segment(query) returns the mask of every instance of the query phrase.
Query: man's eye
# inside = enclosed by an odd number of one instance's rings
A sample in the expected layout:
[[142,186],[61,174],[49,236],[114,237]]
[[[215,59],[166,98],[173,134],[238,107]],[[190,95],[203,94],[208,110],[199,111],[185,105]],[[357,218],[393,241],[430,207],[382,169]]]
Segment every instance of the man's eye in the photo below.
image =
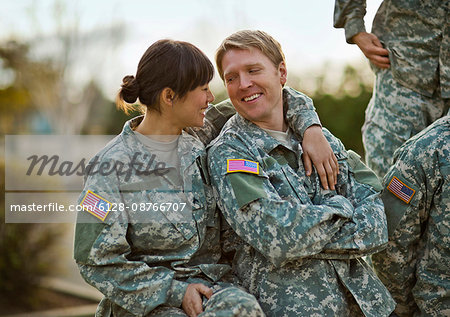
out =
[[255,73],[259,71],[259,69],[251,69],[250,68],[249,73]]

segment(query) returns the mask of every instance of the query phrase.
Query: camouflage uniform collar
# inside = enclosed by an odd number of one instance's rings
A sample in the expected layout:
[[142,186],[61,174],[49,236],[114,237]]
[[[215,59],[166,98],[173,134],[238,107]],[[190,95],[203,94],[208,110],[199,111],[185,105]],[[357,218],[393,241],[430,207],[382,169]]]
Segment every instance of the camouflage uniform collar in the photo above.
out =
[[245,139],[254,141],[258,148],[261,148],[264,152],[269,153],[277,147],[281,146],[287,149],[282,143],[271,136],[265,131],[255,124],[241,116],[238,112],[233,119],[231,123],[236,134],[244,136]]
[[[233,130],[240,135],[246,135],[247,140],[255,140],[255,143],[267,153],[269,153],[274,149],[279,146],[285,147],[283,144],[271,136],[265,131],[255,124],[241,116],[238,112],[230,121],[230,123],[225,125],[223,132],[223,134],[226,134],[227,128],[233,126]],[[303,102],[303,94],[289,87],[285,86],[282,90],[283,98],[283,108],[288,109],[290,104],[294,103],[299,97]],[[259,139],[262,142],[258,142]]]
[[198,139],[187,132],[183,130],[178,144],[178,152],[181,162],[181,167],[184,174],[185,168],[191,165],[198,158],[206,155],[205,148],[202,142]]

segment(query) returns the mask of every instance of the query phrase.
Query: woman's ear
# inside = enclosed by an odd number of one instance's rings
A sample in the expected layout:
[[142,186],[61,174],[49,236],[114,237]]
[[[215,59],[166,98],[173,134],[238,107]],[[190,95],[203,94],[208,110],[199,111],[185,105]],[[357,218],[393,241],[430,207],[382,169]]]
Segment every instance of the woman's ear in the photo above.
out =
[[173,106],[173,102],[175,97],[175,93],[174,92],[171,88],[167,87],[163,89],[160,95],[160,104],[162,105]]

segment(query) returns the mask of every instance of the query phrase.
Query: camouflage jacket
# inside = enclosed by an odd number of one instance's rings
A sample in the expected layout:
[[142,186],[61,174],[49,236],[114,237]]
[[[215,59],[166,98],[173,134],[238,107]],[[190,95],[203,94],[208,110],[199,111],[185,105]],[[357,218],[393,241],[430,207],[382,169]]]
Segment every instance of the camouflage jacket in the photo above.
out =
[[[137,118],[126,123],[121,134],[109,143],[91,162],[98,162],[89,172],[79,203],[88,206],[88,200],[99,198],[101,202],[112,209],[102,220],[87,211],[79,212],[76,228],[74,255],[84,279],[103,293],[110,301],[135,315],[145,315],[159,305],[180,307],[188,283],[184,281],[189,277],[201,277],[215,282],[231,269],[228,265],[217,264],[220,257],[219,234],[220,224],[204,166],[204,145],[195,138],[185,133],[181,135],[178,145],[178,152],[181,159],[180,174],[184,184],[175,184],[171,178],[172,168],[161,166],[162,162],[158,162],[136,137],[131,129],[132,125],[137,125],[141,118]],[[102,164],[111,164],[106,166],[114,166],[118,161],[126,167],[133,165],[132,170],[123,171],[116,169],[109,173],[102,173]],[[150,173],[145,174],[138,171],[144,169]]]
[[[444,98],[450,98],[450,0],[384,0],[381,5],[373,21],[372,33],[376,35],[388,50],[392,73],[395,80],[405,86],[426,96],[431,97],[436,90]],[[364,19],[366,12],[366,0],[335,0],[334,26],[338,28],[345,28],[346,39],[350,43],[353,36],[360,32],[365,32]]]
[[407,141],[403,146],[396,151],[394,158],[395,162],[384,179],[385,189],[382,194],[388,222],[389,236],[388,249],[373,256],[374,264],[378,274],[397,302],[396,313],[400,316],[450,316],[450,147],[450,116],[447,115]]
[[[302,151],[299,136],[295,134],[292,139],[294,150],[287,149],[261,129],[237,114],[227,122],[218,138],[212,142],[208,150],[208,163],[211,179],[218,204],[225,218],[239,237],[234,237],[236,254],[233,265],[241,283],[257,297],[268,315],[280,316],[284,314],[295,316],[316,313],[323,316],[348,314],[346,295],[350,293],[366,316],[387,316],[394,308],[394,303],[388,292],[373,272],[360,257],[382,250],[387,242],[386,220],[381,200],[372,188],[356,181],[347,161],[348,155],[340,141],[324,130],[326,136],[340,163],[340,171],[336,192],[322,190],[317,174],[306,178],[301,158]],[[235,171],[230,164],[230,159],[243,164],[242,171]],[[305,98],[300,94],[294,99],[283,99],[290,105]]]

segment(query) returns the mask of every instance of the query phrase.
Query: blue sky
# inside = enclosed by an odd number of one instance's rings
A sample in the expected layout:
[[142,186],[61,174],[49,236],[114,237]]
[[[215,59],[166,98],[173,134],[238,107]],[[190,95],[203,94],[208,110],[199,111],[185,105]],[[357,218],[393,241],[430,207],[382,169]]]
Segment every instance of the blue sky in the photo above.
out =
[[[226,36],[240,29],[260,29],[272,34],[281,44],[286,56],[288,68],[291,72],[309,72],[320,68],[326,63],[333,65],[341,65],[347,63],[357,64],[363,62],[364,58],[356,46],[346,44],[343,29],[333,29],[332,22],[334,1],[330,0],[288,0],[234,0],[220,1],[212,0],[172,1],[132,0],[125,1],[111,0],[84,0],[70,1],[58,1],[66,9],[60,24],[67,29],[77,24],[81,32],[92,32],[119,22],[123,26],[124,34],[119,43],[115,43],[112,48],[100,43],[93,52],[85,52],[84,60],[93,62],[78,65],[76,73],[79,78],[93,77],[101,82],[107,94],[114,92],[125,74],[134,74],[139,59],[147,47],[153,42],[162,38],[169,38],[188,41],[198,46],[212,59],[216,48]],[[54,16],[55,0],[30,1],[18,0],[11,1],[3,0],[0,6],[0,40],[11,37],[28,38],[54,33],[58,24]],[[368,12],[366,16],[366,27],[370,29],[372,18],[382,0],[373,0],[368,2]],[[99,66],[93,69],[92,64]]]

